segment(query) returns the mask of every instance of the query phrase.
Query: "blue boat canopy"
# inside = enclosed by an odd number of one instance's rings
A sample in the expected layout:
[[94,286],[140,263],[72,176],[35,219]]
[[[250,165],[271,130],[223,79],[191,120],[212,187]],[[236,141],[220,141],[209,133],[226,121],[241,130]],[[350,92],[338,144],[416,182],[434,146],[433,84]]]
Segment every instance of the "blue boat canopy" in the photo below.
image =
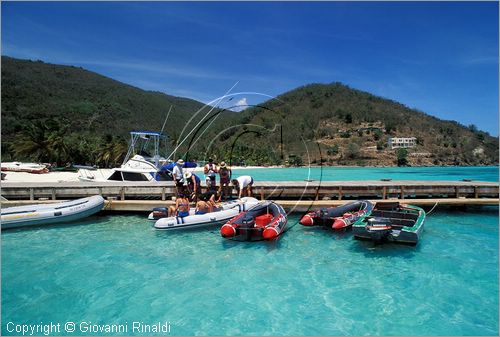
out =
[[[160,170],[163,171],[172,171],[176,163],[174,163],[176,162],[172,163],[162,166]],[[197,164],[194,162],[185,162],[183,168],[193,168],[197,167]]]

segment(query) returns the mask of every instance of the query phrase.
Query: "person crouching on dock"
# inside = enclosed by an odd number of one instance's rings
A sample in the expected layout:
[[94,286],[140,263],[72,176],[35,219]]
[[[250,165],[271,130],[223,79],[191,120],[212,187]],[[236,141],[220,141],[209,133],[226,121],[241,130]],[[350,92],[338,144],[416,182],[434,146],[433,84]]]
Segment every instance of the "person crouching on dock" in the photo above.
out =
[[185,171],[184,176],[186,182],[186,186],[188,191],[189,199],[193,202],[197,202],[198,198],[201,193],[201,181],[199,177],[195,174],[190,172],[186,172]]
[[232,183],[238,192],[238,198],[244,197],[245,196],[252,197],[252,189],[254,181],[252,177],[247,175],[245,175],[232,180]]

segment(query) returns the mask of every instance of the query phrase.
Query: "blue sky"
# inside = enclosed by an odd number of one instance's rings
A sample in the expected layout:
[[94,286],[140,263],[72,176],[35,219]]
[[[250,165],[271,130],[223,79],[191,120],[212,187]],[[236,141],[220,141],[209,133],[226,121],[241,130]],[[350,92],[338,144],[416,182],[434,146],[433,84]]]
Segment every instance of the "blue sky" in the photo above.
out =
[[[308,83],[328,83],[339,81],[352,87],[395,100],[440,118],[456,120],[465,125],[474,124],[493,135],[498,136],[498,2],[207,2],[4,2],[2,6],[2,55],[79,66],[143,89],[154,90],[207,102],[222,95],[238,81],[235,91],[254,91],[274,96]],[[249,94],[246,101],[255,105],[266,98]]]

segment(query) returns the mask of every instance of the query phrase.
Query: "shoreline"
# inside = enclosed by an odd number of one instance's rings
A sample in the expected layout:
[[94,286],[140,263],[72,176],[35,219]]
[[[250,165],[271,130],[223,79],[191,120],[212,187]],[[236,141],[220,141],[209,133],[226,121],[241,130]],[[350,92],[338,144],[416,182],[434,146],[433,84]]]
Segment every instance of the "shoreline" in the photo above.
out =
[[[45,182],[49,183],[72,182],[81,182],[78,178],[79,174],[78,172],[61,171],[52,172],[41,174],[36,174],[24,172],[6,171],[2,171],[2,173],[6,173],[5,179],[1,182]],[[375,169],[410,168],[450,168],[455,167],[464,168],[471,167],[469,168],[477,167],[484,168],[488,167],[495,168],[499,168],[499,166],[415,166],[405,167],[389,166],[391,167],[377,166],[316,166],[286,167],[281,166],[235,166],[230,169],[236,171],[245,171],[252,170],[273,169],[302,168],[304,169],[311,168],[315,169],[320,168],[343,169]],[[203,167],[197,167],[193,169],[187,169],[187,171],[192,172],[201,173],[200,179],[203,174]],[[110,169],[101,169],[104,170],[112,170]]]

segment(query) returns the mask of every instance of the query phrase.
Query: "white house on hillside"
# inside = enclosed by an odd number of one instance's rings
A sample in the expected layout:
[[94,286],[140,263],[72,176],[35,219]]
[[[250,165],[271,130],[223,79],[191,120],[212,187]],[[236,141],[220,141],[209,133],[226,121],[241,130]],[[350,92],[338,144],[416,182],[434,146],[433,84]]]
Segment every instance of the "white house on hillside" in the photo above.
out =
[[403,138],[397,138],[393,137],[395,138],[389,138],[388,143],[388,144],[391,149],[400,148],[412,148],[416,146],[416,139],[415,137]]

